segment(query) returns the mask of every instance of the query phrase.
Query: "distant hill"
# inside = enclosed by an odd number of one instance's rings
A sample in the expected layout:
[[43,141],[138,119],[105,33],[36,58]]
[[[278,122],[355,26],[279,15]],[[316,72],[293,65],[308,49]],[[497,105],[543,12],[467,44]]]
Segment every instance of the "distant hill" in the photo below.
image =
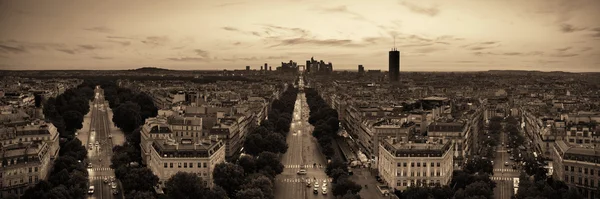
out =
[[154,67],[143,67],[141,68],[128,70],[126,71],[143,72],[165,72],[172,71],[172,70],[160,68]]

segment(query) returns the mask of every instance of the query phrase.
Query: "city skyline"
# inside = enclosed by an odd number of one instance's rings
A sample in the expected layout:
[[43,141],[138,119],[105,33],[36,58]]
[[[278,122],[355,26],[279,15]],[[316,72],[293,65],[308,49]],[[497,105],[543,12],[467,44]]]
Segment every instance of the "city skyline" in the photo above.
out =
[[462,0],[452,1],[379,1],[375,4],[368,1],[275,1],[222,1],[218,2],[198,1],[133,1],[119,2],[39,1],[28,0],[24,1],[7,1],[0,3],[0,26],[3,30],[0,34],[0,69],[19,70],[55,70],[59,69],[108,70],[131,69],[150,66],[178,70],[198,70],[245,69],[245,65],[257,70],[265,63],[272,67],[291,60],[301,63],[311,57],[333,62],[334,70],[355,70],[359,64],[367,70],[386,70],[388,66],[388,51],[395,46],[402,55],[401,71],[456,71],[525,70],[584,72],[600,72],[600,50],[596,47],[600,42],[600,25],[597,21],[600,2],[591,0],[511,1],[494,1],[478,2]]

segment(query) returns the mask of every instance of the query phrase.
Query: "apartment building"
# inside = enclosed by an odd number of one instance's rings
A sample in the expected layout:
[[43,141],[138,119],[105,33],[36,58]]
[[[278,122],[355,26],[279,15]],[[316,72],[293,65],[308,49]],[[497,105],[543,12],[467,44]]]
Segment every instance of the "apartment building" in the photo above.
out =
[[424,186],[447,185],[450,181],[452,177],[453,167],[453,159],[452,154],[454,150],[452,144],[448,141],[443,143],[441,139],[433,138],[428,138],[427,142],[423,143],[415,143],[409,140],[405,137],[393,138],[385,139],[380,142],[379,149],[378,169],[381,177],[390,188],[394,188],[398,190],[404,190],[411,186]]
[[6,195],[11,194],[21,195],[30,186],[34,186],[38,181],[47,179],[53,163],[54,159],[58,157],[58,153],[60,148],[58,131],[54,125],[41,121],[34,121],[29,124],[11,127],[4,126],[0,127],[0,151],[2,158],[0,165],[0,198]]
[[[178,172],[184,172],[195,173],[203,179],[208,186],[212,186],[212,175],[215,165],[225,161],[225,144],[215,136],[211,136],[197,139],[188,135],[183,134],[181,129],[173,129],[173,127],[181,127],[180,122],[176,125],[170,125],[168,118],[163,117],[147,118],[141,130],[141,146],[142,158],[144,162],[159,178],[159,184],[164,184],[172,176]],[[194,127],[194,125],[186,126],[187,127]]]
[[595,198],[600,195],[600,169],[600,149],[589,145],[574,145],[563,140],[557,140],[553,146],[553,162],[554,172],[552,176],[554,178],[565,182],[569,186],[577,188],[584,198],[591,199]]
[[466,154],[465,150],[467,146],[465,143],[467,139],[466,138],[468,128],[465,122],[435,122],[430,124],[428,128],[427,136],[432,137],[443,139],[448,139],[450,143],[453,147],[452,155],[455,163],[460,163],[464,158]]

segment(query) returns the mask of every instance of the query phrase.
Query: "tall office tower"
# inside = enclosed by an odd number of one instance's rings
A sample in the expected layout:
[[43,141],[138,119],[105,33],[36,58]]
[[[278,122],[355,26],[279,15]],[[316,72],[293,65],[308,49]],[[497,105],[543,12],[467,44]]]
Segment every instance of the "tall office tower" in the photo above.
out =
[[272,71],[272,66],[269,66],[269,71]]
[[246,66],[246,71],[249,71],[250,70],[250,66]]
[[266,62],[264,65],[265,72],[267,70],[268,66],[268,64]]
[[365,72],[364,69],[363,65],[358,65],[358,73],[364,73]]
[[389,52],[389,81],[392,82],[397,82],[399,81],[400,61],[400,52],[395,48],[394,48],[390,51]]
[[263,70],[263,66],[260,66],[260,70],[262,71]]
[[306,69],[306,71],[308,74],[311,70],[311,61],[309,60],[306,61],[306,67],[305,65]]

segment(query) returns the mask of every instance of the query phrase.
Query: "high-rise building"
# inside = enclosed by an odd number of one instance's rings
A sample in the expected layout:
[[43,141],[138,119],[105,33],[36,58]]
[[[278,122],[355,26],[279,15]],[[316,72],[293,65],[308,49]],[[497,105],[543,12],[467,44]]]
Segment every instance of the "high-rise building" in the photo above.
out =
[[272,66],[269,66],[269,71],[272,71]]
[[360,73],[364,73],[365,72],[364,69],[363,65],[358,65],[358,72]]
[[260,70],[262,71],[263,70],[263,66],[260,66]]
[[311,70],[311,61],[310,60],[306,60],[306,72],[308,72],[308,74]]
[[250,66],[246,66],[246,71],[249,71],[250,70]]
[[397,82],[399,81],[400,61],[400,52],[395,48],[394,48],[390,51],[389,52],[389,78],[390,82]]
[[264,65],[264,70],[266,71],[268,68],[268,64],[266,62]]

